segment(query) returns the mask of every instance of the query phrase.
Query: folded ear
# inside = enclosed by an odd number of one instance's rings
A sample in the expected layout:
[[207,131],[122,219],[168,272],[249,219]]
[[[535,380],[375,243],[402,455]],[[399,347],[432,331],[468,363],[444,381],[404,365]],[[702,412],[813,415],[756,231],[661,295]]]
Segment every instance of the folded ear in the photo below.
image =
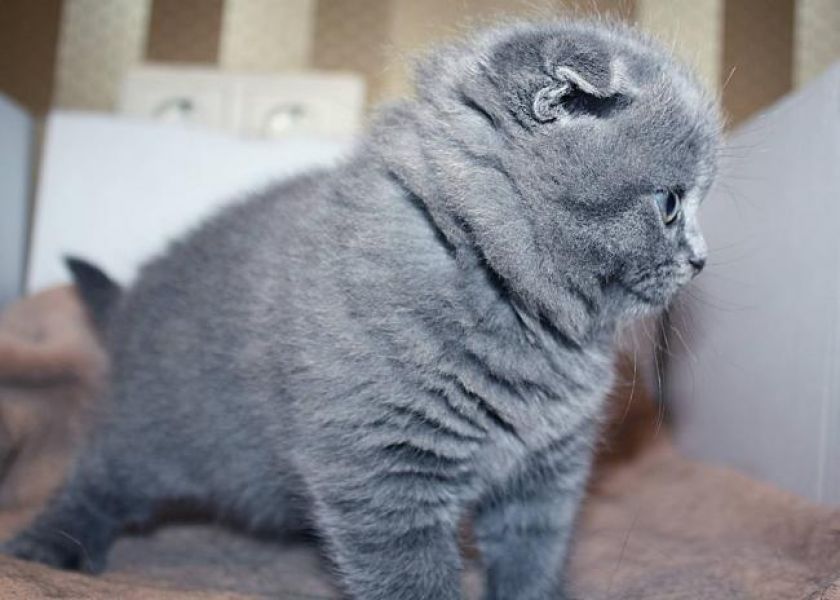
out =
[[565,66],[560,66],[555,69],[553,82],[538,90],[534,97],[532,110],[535,118],[541,122],[548,122],[581,115],[600,117],[608,117],[614,110],[625,107],[630,101],[630,97],[617,91],[613,84],[614,77],[605,82],[599,82],[603,77],[586,77],[581,71]]

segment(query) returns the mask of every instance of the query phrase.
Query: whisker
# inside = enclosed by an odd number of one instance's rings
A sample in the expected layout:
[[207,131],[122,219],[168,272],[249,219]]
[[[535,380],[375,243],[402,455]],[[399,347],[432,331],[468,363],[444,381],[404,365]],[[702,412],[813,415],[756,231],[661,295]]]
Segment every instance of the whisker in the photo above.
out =
[[640,506],[637,510],[632,522],[625,535],[621,548],[618,560],[616,565],[612,572],[607,592],[609,594],[612,590],[615,577],[621,567],[630,538],[635,527],[642,510]]

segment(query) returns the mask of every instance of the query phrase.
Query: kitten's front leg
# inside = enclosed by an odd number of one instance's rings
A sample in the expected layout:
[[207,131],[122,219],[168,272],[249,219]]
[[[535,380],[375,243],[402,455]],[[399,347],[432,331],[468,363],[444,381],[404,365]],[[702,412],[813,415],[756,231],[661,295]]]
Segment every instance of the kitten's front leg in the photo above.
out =
[[531,457],[527,465],[500,488],[488,495],[478,508],[475,520],[475,532],[487,572],[487,600],[559,600],[566,598],[561,581],[563,568],[575,518],[591,462],[591,453],[586,435],[578,435]]
[[413,518],[396,514],[391,516],[379,515],[360,510],[340,510],[333,507],[322,509],[321,520],[323,531],[330,543],[334,559],[342,576],[342,582],[352,598],[359,600],[454,600],[460,599],[460,562],[455,535],[450,525],[442,523],[430,523],[415,527],[405,527],[405,521]]
[[343,586],[353,600],[459,600],[461,596],[461,565],[456,536],[455,515],[439,507],[424,506],[423,501],[408,505],[400,494],[385,488],[375,489],[367,482],[362,493],[345,486],[336,486],[334,481],[329,492],[315,492],[319,526],[328,543],[341,576]]

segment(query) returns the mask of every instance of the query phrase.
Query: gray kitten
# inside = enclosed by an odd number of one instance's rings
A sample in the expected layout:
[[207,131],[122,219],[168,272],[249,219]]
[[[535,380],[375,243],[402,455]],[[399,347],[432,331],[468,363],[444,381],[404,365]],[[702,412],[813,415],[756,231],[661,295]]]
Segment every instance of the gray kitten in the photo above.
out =
[[526,600],[562,597],[560,574],[589,468],[599,414],[611,381],[614,332],[627,319],[659,309],[703,266],[706,251],[697,223],[697,207],[712,181],[720,133],[717,109],[691,76],[654,43],[627,27],[581,22],[551,22],[494,29],[430,55],[417,70],[417,98],[383,109],[348,160],[336,168],[296,178],[220,213],[145,267],[135,285],[121,293],[101,272],[81,262],[70,266],[106,339],[113,364],[105,412],[65,486],[33,524],[5,546],[8,553],[52,565],[97,572],[103,568],[108,547],[126,524],[150,520],[165,500],[195,500],[254,529],[284,532],[313,525],[324,536],[349,597],[373,600],[455,599],[461,597],[457,524],[469,512],[488,575],[488,598]]

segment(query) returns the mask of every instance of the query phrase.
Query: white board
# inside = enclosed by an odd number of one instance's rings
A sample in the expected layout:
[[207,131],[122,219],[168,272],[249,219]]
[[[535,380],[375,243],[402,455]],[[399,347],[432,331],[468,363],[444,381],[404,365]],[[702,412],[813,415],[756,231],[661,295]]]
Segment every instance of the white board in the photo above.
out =
[[28,114],[19,106],[0,94],[0,308],[20,295],[23,275],[25,243],[28,226],[28,207],[31,172],[32,134],[32,121]]
[[48,119],[44,155],[38,190],[26,290],[32,292],[69,280],[61,258],[69,253],[91,260],[121,282],[130,281],[141,263],[164,248],[167,242],[231,200],[276,180],[318,165],[331,164],[346,151],[350,141],[311,137],[278,141],[245,140],[204,130],[94,113],[55,112]]
[[670,341],[672,356],[667,369],[667,400],[674,408],[677,443],[690,456],[730,466],[817,501],[840,504],[840,65],[799,92],[788,97],[732,134],[729,138],[718,183],[700,213],[710,251],[706,270],[696,281],[682,311],[678,311],[672,323],[682,331]]

